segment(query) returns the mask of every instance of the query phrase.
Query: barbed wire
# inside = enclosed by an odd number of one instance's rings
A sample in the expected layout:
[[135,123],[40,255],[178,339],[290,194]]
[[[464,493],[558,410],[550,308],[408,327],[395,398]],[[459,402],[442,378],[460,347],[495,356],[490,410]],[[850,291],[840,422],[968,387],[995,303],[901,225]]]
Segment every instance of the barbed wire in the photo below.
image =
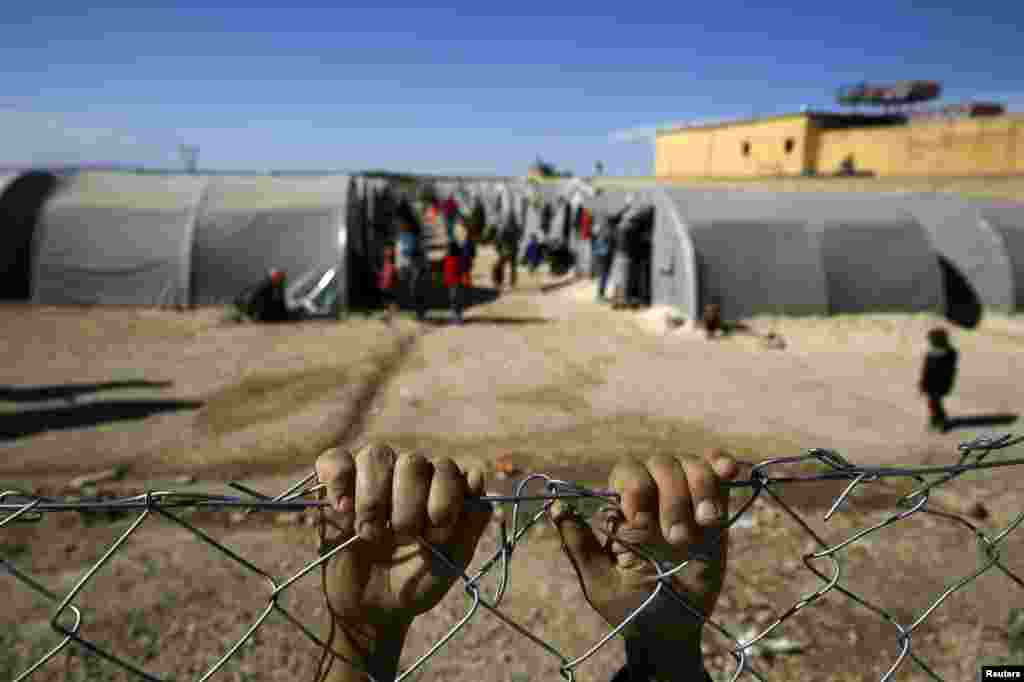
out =
[[[944,601],[988,571],[997,570],[1023,589],[1024,581],[1002,563],[1000,551],[1006,537],[1024,521],[1024,511],[998,532],[988,535],[960,514],[927,508],[931,491],[970,471],[1024,464],[1024,459],[986,460],[992,453],[1024,442],[1009,435],[996,438],[984,437],[959,445],[959,462],[948,466],[908,467],[857,467],[832,450],[814,449],[797,456],[750,463],[750,478],[725,484],[734,488],[749,488],[753,493],[724,524],[732,527],[764,493],[806,532],[819,550],[802,556],[804,565],[823,583],[820,588],[797,601],[757,634],[748,633],[742,639],[689,603],[670,582],[694,561],[707,561],[709,556],[698,554],[679,564],[666,563],[608,531],[595,527],[595,531],[620,541],[656,568],[656,581],[650,595],[622,621],[579,655],[569,656],[518,623],[500,609],[511,580],[511,557],[532,528],[557,500],[593,500],[603,502],[601,513],[620,513],[617,494],[609,490],[594,490],[541,474],[529,474],[517,484],[513,495],[486,495],[470,500],[476,505],[512,505],[511,523],[503,517],[498,524],[498,548],[471,577],[444,553],[421,537],[420,541],[455,578],[460,579],[471,602],[465,614],[445,634],[394,679],[400,682],[424,667],[482,608],[556,659],[561,677],[572,682],[577,669],[656,602],[673,602],[732,643],[728,651],[736,665],[727,678],[733,682],[745,674],[763,682],[765,678],[750,660],[758,645],[789,618],[833,591],[876,614],[894,629],[900,648],[898,657],[880,679],[888,682],[909,657],[931,680],[943,680],[912,648],[912,635]],[[72,643],[140,678],[154,682],[163,680],[82,636],[84,608],[74,603],[84,588],[150,516],[156,514],[183,528],[253,574],[269,581],[270,595],[262,613],[211,667],[197,679],[204,682],[215,674],[244,646],[273,612],[282,616],[328,654],[359,668],[336,652],[281,604],[280,596],[302,578],[345,551],[358,551],[358,535],[336,545],[286,579],[275,578],[173,511],[191,509],[262,511],[298,511],[326,507],[326,501],[305,499],[324,490],[313,472],[276,496],[268,496],[238,483],[228,484],[248,497],[172,491],[151,491],[139,495],[109,499],[73,500],[35,495],[12,489],[0,493],[0,529],[20,523],[38,523],[48,514],[60,512],[137,512],[137,516],[64,595],[57,594],[3,555],[0,564],[17,583],[56,605],[48,624],[62,640],[13,679],[23,682]],[[841,566],[836,553],[878,531],[918,513],[928,513],[964,527],[976,536],[982,560],[980,568],[952,583],[910,622],[900,623],[891,612],[840,584]],[[823,517],[827,522],[859,486],[891,477],[912,478],[921,485],[896,501],[902,510],[830,546],[772,489],[782,485],[831,481],[850,481]],[[800,465],[809,463],[826,465],[827,470],[799,476],[771,476],[771,470],[782,465]],[[498,583],[492,595],[484,594],[482,580],[495,571]],[[541,502],[538,510],[523,514],[520,507],[527,502]],[[544,492],[527,494],[527,489],[542,483]],[[816,566],[823,561],[830,565],[830,575]],[[367,670],[360,668],[369,679],[379,682]]]

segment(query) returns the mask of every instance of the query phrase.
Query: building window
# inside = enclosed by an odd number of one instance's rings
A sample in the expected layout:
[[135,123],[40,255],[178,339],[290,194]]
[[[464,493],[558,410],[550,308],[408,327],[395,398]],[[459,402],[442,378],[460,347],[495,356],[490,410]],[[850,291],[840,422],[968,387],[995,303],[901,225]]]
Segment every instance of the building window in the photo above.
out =
[[750,156],[751,146],[750,141],[744,141],[742,144],[742,153],[744,157]]
[[785,153],[788,154],[792,153],[795,147],[795,140],[792,138],[786,138],[784,147],[785,149]]

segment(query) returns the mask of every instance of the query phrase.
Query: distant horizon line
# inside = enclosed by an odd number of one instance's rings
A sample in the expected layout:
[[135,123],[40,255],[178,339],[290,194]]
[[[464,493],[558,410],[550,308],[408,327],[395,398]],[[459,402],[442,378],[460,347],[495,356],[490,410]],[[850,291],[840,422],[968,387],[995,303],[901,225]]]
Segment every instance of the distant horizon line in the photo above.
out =
[[176,175],[220,175],[265,176],[312,175],[323,176],[334,175],[367,176],[378,175],[426,177],[440,179],[466,177],[475,177],[491,179],[509,179],[526,177],[525,173],[521,175],[488,174],[476,173],[430,173],[407,171],[397,171],[385,169],[345,170],[314,169],[294,170],[215,169],[199,168],[192,170],[184,168],[171,168],[129,164],[107,163],[90,163],[88,164],[40,164],[0,165],[0,172],[28,173],[33,171],[66,172],[84,171],[119,172],[141,174]]

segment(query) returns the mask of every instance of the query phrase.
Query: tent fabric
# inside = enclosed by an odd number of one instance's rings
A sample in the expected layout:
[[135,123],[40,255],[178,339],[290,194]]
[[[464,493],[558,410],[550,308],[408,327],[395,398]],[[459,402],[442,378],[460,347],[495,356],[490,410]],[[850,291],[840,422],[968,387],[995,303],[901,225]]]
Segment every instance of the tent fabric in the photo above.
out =
[[819,197],[808,195],[799,202],[807,205],[811,227],[823,229],[822,251],[828,286],[829,312],[833,314],[876,312],[907,312],[928,311],[942,313],[945,305],[941,272],[929,234],[906,206],[884,202],[869,202],[847,196]]
[[684,218],[685,211],[680,209],[683,199],[678,191],[671,196],[663,191],[652,191],[648,197],[655,207],[655,222],[652,242],[651,293],[651,305],[664,305],[674,307],[684,317],[693,320],[699,316],[699,306],[697,271],[697,256],[693,238]]
[[69,177],[45,205],[37,229],[37,244],[31,301],[45,304],[95,304],[184,305],[189,301],[190,257],[192,232],[206,180],[193,176],[160,176],[89,172]]
[[72,176],[46,204],[39,222],[32,302],[50,304],[130,304],[151,306],[229,303],[272,268],[284,269],[292,281],[317,277],[334,268],[338,305],[348,305],[348,232],[361,218],[350,176],[235,176],[149,175],[89,172]]
[[878,199],[881,201],[903,205],[926,230],[936,253],[946,259],[968,282],[984,308],[1008,312],[1014,308],[1014,274],[1009,254],[999,230],[984,214],[989,202],[972,201],[955,196],[937,194],[922,194]]
[[349,232],[358,218],[352,182],[350,176],[325,176],[299,179],[272,177],[214,179],[207,190],[195,230],[193,259],[192,298],[196,304],[219,304],[229,302],[243,289],[262,278],[272,268],[284,270],[291,280],[313,271],[338,270],[342,276],[336,277],[339,305],[347,307]]
[[926,231],[909,212],[884,202],[875,204],[847,196],[711,190],[703,191],[659,188],[656,201],[655,256],[652,287],[654,302],[674,305],[693,320],[705,302],[718,301],[727,317],[738,318],[767,313],[806,314],[940,310],[943,302],[941,273]]
[[989,200],[975,202],[982,217],[983,224],[996,232],[1005,251],[1012,284],[1012,306],[1006,311],[1019,312],[1024,310],[1024,205],[1006,201]]

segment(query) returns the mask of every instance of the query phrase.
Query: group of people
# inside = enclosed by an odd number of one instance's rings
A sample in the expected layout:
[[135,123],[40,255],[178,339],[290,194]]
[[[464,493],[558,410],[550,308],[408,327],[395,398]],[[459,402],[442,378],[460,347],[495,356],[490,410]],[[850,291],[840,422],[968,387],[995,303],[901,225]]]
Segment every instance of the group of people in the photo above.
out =
[[[389,323],[403,301],[416,312],[417,319],[421,321],[426,318],[427,299],[432,271],[422,220],[410,201],[404,199],[398,203],[395,215],[397,234],[394,244],[384,248],[384,262],[379,275],[378,286],[386,306],[385,321]],[[447,239],[445,256],[441,262],[443,286],[448,290],[451,308],[456,324],[463,324],[466,292],[472,285],[472,273],[482,226],[474,224],[463,213],[454,197],[449,197],[430,206],[431,219],[443,221]]]
[[636,201],[630,194],[622,211],[603,216],[595,225],[591,238],[591,253],[594,273],[598,281],[597,302],[609,302],[615,307],[625,306],[634,298],[646,298],[649,294],[644,269],[650,265],[653,207]]

